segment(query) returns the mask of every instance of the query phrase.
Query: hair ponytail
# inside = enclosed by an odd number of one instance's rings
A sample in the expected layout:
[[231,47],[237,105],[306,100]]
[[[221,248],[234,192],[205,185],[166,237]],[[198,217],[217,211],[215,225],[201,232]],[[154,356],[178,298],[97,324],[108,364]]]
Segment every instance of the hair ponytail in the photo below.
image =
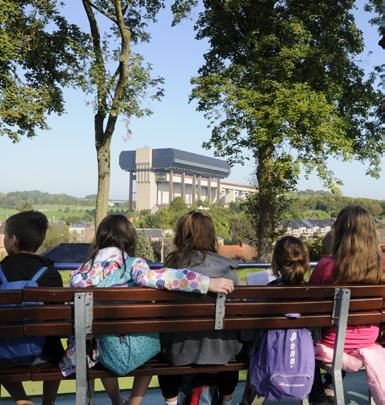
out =
[[303,282],[305,274],[309,269],[309,254],[307,249],[303,242],[297,238],[292,236],[285,236],[276,242],[273,252],[272,265],[273,274],[277,277],[282,277],[283,281],[294,284]]

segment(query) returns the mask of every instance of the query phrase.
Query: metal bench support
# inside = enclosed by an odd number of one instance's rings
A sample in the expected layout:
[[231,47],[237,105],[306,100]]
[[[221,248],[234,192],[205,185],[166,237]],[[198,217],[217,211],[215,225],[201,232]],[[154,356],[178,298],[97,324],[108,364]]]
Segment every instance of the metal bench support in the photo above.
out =
[[93,302],[92,293],[88,292],[82,293],[75,293],[74,300],[75,330],[76,360],[76,405],[87,405],[88,401],[88,380],[87,375],[88,371],[86,355],[86,344],[87,334],[91,334],[92,324]]
[[338,405],[345,405],[343,382],[342,375],[342,359],[344,348],[344,344],[348,320],[350,297],[351,293],[349,289],[337,288],[335,295],[335,303],[334,322],[336,325],[336,337],[333,360],[332,367],[332,372],[335,394],[335,403]]

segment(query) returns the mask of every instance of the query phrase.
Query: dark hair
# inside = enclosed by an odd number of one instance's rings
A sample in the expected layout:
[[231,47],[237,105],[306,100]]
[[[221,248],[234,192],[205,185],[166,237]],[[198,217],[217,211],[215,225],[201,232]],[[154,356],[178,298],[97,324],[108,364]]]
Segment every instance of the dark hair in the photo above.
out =
[[[207,252],[217,253],[217,240],[213,221],[209,215],[201,211],[191,211],[182,216],[178,222],[174,239],[174,243],[177,248],[167,256],[165,263],[168,266],[178,268],[191,265],[192,255],[194,251],[200,251],[203,255],[201,262],[203,262],[206,256]],[[200,263],[195,263],[196,265]]]
[[24,211],[13,215],[8,218],[5,223],[5,232],[8,237],[16,236],[18,246],[18,250],[32,252],[36,252],[43,242],[48,228],[48,218],[42,213],[35,210],[30,210],[28,211]]
[[309,269],[309,251],[301,240],[292,236],[285,236],[276,242],[273,252],[272,261],[272,266],[273,274],[277,277],[281,277],[285,282],[292,283],[300,283],[304,281],[304,275]]
[[123,215],[116,215],[107,215],[100,223],[97,229],[96,234],[94,248],[96,254],[98,250],[108,247],[115,247],[125,252],[130,256],[135,256],[137,235],[134,227],[130,221]]

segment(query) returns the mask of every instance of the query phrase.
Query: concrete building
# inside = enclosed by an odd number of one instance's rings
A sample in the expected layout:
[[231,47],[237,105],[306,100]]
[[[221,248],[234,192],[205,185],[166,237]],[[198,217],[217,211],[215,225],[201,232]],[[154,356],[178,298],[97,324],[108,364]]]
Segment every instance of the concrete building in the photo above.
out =
[[212,204],[218,202],[226,204],[244,199],[248,193],[256,193],[255,186],[223,182],[222,180],[230,175],[230,167],[227,161],[180,150],[169,148],[156,149],[148,148],[140,148],[134,151],[122,151],[119,158],[120,167],[129,173],[129,209],[133,209],[134,191],[134,181],[136,181],[136,210],[152,209],[156,207],[168,206],[175,197],[182,197],[188,205],[200,200],[206,200]]

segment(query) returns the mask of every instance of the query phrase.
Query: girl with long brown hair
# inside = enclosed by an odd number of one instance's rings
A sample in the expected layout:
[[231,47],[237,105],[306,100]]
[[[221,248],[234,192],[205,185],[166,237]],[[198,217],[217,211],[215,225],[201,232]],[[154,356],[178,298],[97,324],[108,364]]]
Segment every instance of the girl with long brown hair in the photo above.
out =
[[[188,267],[211,278],[223,277],[237,282],[237,277],[233,269],[237,266],[237,264],[217,254],[218,248],[214,225],[210,216],[201,211],[191,211],[179,219],[174,240],[175,250],[169,254],[165,262],[166,266],[177,268]],[[236,332],[230,331],[217,331],[215,332],[192,332],[187,335],[182,333],[165,334],[161,337],[162,351],[168,362],[174,365],[203,364],[226,364],[242,349]],[[217,385],[224,405],[230,404],[232,394],[238,382],[238,372],[226,372],[211,376],[204,376],[194,385]],[[182,384],[182,376],[159,376],[159,383],[167,404],[176,404],[179,390]]]
[[[364,285],[381,283],[382,273],[382,264],[378,244],[376,227],[371,214],[363,207],[359,205],[350,205],[340,211],[334,224],[332,232],[332,256],[328,256],[321,259],[310,277],[309,285],[351,284]],[[362,326],[348,326],[345,339],[344,351],[349,352],[368,347],[376,342],[379,332],[379,325],[364,325]],[[324,386],[319,373],[315,380],[312,392],[315,396],[326,392],[327,396],[334,396],[331,375],[326,374]],[[317,348],[334,348],[336,333],[335,328],[325,328],[322,332],[322,338]],[[317,358],[317,350],[316,351],[316,358],[321,359],[320,354]]]

